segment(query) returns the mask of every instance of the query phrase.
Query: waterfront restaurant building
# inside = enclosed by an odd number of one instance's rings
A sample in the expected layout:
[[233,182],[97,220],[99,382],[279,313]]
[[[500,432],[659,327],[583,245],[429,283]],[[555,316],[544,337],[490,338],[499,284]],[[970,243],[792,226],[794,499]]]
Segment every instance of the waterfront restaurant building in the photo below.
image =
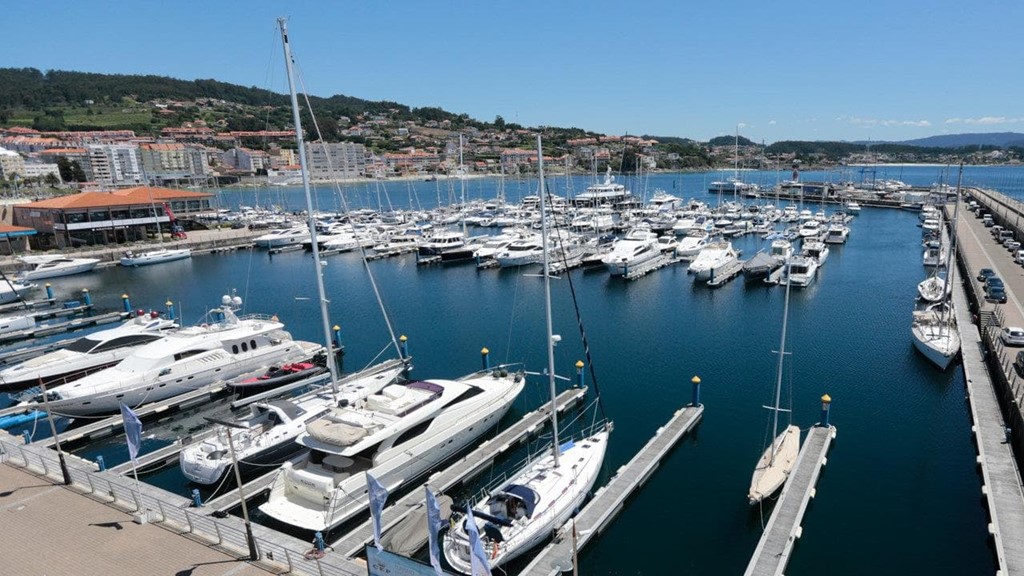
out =
[[164,209],[165,202],[177,218],[184,219],[193,214],[210,210],[211,194],[182,190],[152,187],[138,187],[107,192],[85,192],[14,206],[13,221],[15,225],[34,228],[39,234],[32,240],[39,243],[36,248],[58,248],[135,242],[156,234],[158,225],[163,233],[168,233],[170,219]]

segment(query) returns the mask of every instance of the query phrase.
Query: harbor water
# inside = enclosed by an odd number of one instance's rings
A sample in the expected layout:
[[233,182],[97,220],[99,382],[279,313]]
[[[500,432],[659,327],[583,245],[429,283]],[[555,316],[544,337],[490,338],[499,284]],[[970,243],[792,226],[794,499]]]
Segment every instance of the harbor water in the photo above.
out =
[[[940,575],[995,573],[960,367],[940,372],[913,350],[909,331],[916,286],[924,277],[917,214],[893,209],[865,208],[853,223],[849,242],[834,247],[815,284],[792,293],[783,400],[792,395],[792,422],[805,429],[819,420],[821,395],[833,397],[832,421],[839,431],[787,573],[792,576],[914,573]],[[574,379],[573,364],[583,356],[570,288],[574,289],[588,337],[604,408],[614,425],[601,483],[613,475],[690,396],[690,379],[696,374],[703,380],[704,421],[669,456],[608,529],[581,552],[581,575],[736,574],[744,570],[772,507],[749,507],[746,496],[753,467],[764,447],[775,380],[784,290],[738,279],[716,290],[694,284],[684,265],[674,265],[629,283],[602,272],[576,272],[553,282],[557,365],[562,374]],[[536,270],[477,270],[472,264],[418,267],[413,255],[369,262],[397,335],[408,335],[416,378],[452,378],[480,369],[480,348],[490,348],[492,362],[520,362],[537,373],[546,365],[542,280]],[[300,251],[270,256],[264,251],[244,250],[136,269],[116,268],[52,281],[57,297],[74,297],[87,287],[96,305],[119,308],[121,293],[128,293],[136,307],[162,308],[169,299],[185,323],[196,323],[232,289],[244,300],[244,311],[278,315],[296,339],[323,340],[311,256]],[[364,265],[355,253],[324,258],[332,324],[339,324],[346,349],[344,368],[350,372],[395,354]],[[428,207],[462,194],[458,182],[386,183],[344,187],[352,207]],[[635,193],[657,189],[714,203],[705,186],[721,174],[657,174],[629,183]],[[293,211],[302,208],[301,189],[230,190],[217,195],[222,206],[279,204]],[[970,168],[964,180],[1021,195],[1024,168]],[[923,185],[949,179],[945,167],[888,168],[885,176]],[[517,417],[548,399],[546,379],[534,376],[509,417]],[[150,450],[202,424],[188,421],[144,430]],[[123,446],[116,439],[79,451],[85,458],[103,454],[109,466],[128,459]],[[185,496],[190,487],[172,467],[145,480]],[[469,198],[492,198],[500,187],[496,178],[466,181]],[[510,201],[535,192],[535,183],[525,179],[504,181]],[[763,240],[750,236],[733,241],[747,258],[766,246]],[[341,204],[334,190],[318,190],[320,209],[331,210]],[[778,173],[745,172],[747,180],[772,185]],[[574,192],[582,192],[590,178],[572,178]],[[555,192],[564,193],[568,183],[555,177]],[[813,172],[806,180],[837,177]],[[483,479],[500,473],[501,461]]]

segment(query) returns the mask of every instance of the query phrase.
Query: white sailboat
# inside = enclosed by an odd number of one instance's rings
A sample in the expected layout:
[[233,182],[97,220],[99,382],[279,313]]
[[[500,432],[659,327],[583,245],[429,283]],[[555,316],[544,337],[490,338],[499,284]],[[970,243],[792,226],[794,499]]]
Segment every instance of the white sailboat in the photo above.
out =
[[779,412],[784,411],[791,415],[790,410],[780,409],[780,402],[786,339],[791,283],[787,279],[783,316],[774,400],[774,405],[767,408],[772,411],[772,441],[765,450],[754,469],[748,494],[749,503],[753,505],[772,495],[784,484],[797,460],[800,444],[800,429],[790,423],[780,434],[778,430],[779,424]]
[[[550,412],[553,434],[551,453],[529,463],[473,506],[474,519],[493,567],[508,563],[539,543],[570,518],[584,500],[595,483],[602,464],[611,427],[607,425],[595,433],[578,442],[559,443],[558,421],[555,403],[554,336],[552,326],[550,286],[550,257],[545,249],[544,270],[547,349],[548,361],[547,372],[551,394]],[[444,552],[450,565],[462,573],[471,574],[470,543],[467,527],[467,517],[445,537]],[[538,134],[538,147],[543,241],[546,249],[548,238],[544,199],[547,195],[544,184],[541,142]]]
[[[949,366],[960,350],[961,340],[950,297],[955,269],[952,262],[956,248],[955,243],[949,251],[945,265],[949,275],[945,280],[934,275],[920,284],[918,288],[922,298],[931,302],[937,302],[925,310],[914,312],[911,327],[913,342],[916,349],[943,371]],[[953,228],[955,233],[958,219],[960,182],[958,178],[957,193],[957,202],[954,209]],[[930,281],[938,285],[927,298],[922,286]]]

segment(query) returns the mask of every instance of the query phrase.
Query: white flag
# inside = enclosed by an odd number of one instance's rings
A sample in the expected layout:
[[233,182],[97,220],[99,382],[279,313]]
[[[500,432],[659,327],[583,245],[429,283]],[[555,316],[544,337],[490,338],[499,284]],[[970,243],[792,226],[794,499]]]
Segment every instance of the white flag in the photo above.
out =
[[471,576],[492,576],[487,556],[483,548],[482,542],[472,512],[471,505],[467,504],[467,511],[466,528],[469,538],[470,546]]
[[388,494],[388,490],[367,472],[366,476],[369,493],[370,510],[373,522],[374,538],[374,544],[378,550],[382,550],[381,537],[381,518],[383,510]]
[[135,463],[138,454],[140,450],[141,442],[142,423],[136,414],[127,406],[123,403],[120,403],[120,408],[131,461]]
[[437,576],[444,576],[440,562],[437,538],[439,531],[443,528],[444,523],[441,519],[439,506],[436,499],[429,486],[425,486],[426,496],[427,523],[430,563],[434,568]]

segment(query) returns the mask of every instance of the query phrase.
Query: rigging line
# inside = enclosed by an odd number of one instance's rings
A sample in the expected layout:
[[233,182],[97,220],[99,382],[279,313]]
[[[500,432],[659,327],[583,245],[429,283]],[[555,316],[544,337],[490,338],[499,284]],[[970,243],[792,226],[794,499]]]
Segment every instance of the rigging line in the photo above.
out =
[[[605,410],[599,388],[598,381],[588,340],[580,311],[578,300],[571,273],[565,274],[571,294],[578,327],[583,345],[588,368],[598,401],[598,408],[603,419],[607,419],[607,414]],[[551,197],[547,190],[542,190],[541,193],[546,194]]]
[[513,336],[513,328],[515,324],[516,316],[516,304],[518,300],[518,293],[522,276],[523,275],[517,273],[514,285],[511,312],[511,317],[509,322],[508,337],[505,349],[505,363],[510,363],[511,347]]
[[[363,241],[357,237],[357,245],[372,288],[385,321],[392,343],[398,355],[402,356],[401,349],[393,327],[392,322],[384,303],[368,261]],[[318,122],[314,114],[304,82],[304,78],[300,68],[298,76],[299,83],[302,87],[304,99],[317,135],[317,143],[323,146],[329,174],[334,174],[331,158],[326,149],[326,144],[323,139]],[[334,182],[335,189],[341,200],[344,213],[349,214],[349,207],[339,182]],[[355,232],[355,224],[350,222],[353,232]]]

